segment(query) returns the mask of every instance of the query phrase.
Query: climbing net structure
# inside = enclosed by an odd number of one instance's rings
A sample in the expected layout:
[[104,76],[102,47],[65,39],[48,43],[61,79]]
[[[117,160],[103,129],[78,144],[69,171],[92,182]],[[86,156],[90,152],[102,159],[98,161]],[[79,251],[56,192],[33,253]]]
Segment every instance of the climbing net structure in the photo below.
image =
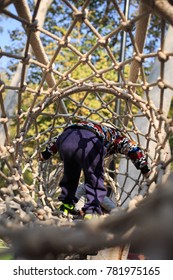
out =
[[[151,166],[151,175],[146,181],[127,158],[118,155],[105,162],[105,181],[112,189],[112,197],[120,208],[124,206],[135,196],[140,194],[144,196],[153,191],[158,181],[164,181],[170,171],[170,167],[173,159],[170,152],[169,141],[172,131],[172,120],[168,117],[172,96],[173,84],[170,73],[171,63],[173,64],[173,50],[170,43],[171,26],[161,17],[157,17],[159,36],[153,52],[149,52],[146,46],[151,38],[147,38],[147,33],[154,22],[152,8],[142,2],[136,1],[138,8],[129,8],[128,15],[123,9],[122,1],[99,1],[103,8],[103,20],[107,10],[106,28],[99,28],[100,18],[96,20],[92,12],[92,1],[73,1],[67,0],[55,1],[51,4],[57,7],[57,24],[53,33],[46,22],[43,26],[38,19],[41,6],[45,1],[38,1],[32,11],[26,0],[12,1],[1,1],[0,11],[14,22],[20,23],[25,35],[23,52],[19,53],[1,49],[1,58],[9,59],[8,67],[16,67],[16,73],[13,79],[8,79],[2,71],[0,89],[0,132],[2,136],[0,150],[0,173],[1,181],[0,196],[1,204],[6,205],[12,204],[35,212],[40,220],[48,219],[57,205],[58,184],[63,172],[63,165],[58,156],[46,162],[39,162],[38,155],[44,148],[49,139],[62,132],[64,128],[75,120],[90,120],[109,123],[117,126],[144,149]],[[61,20],[61,14],[69,14],[64,23],[64,30]]]

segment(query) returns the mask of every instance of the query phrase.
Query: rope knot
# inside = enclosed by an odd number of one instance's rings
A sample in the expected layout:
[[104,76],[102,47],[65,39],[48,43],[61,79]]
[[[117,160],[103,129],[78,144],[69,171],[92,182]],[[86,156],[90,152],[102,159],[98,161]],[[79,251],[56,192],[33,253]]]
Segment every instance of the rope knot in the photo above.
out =
[[29,31],[36,32],[37,30],[38,24],[38,20],[36,20],[34,21],[27,26],[27,28]]
[[87,10],[83,10],[85,11],[78,11],[73,13],[73,16],[77,21],[82,23],[82,21],[83,23],[87,16]]

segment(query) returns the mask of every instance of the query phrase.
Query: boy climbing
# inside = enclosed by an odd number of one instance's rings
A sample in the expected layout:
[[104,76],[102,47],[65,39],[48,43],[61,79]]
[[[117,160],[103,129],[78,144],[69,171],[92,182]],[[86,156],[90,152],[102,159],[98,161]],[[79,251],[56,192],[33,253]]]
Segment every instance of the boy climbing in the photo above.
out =
[[48,143],[46,150],[41,153],[42,160],[46,160],[59,151],[60,156],[64,163],[64,174],[62,180],[60,181],[61,193],[58,199],[63,203],[60,207],[62,212],[74,214],[75,210],[75,204],[78,200],[75,195],[78,185],[81,172],[83,169],[84,177],[84,181],[86,193],[86,202],[82,209],[85,218],[86,218],[95,214],[102,215],[101,203],[106,195],[106,190],[104,186],[104,157],[112,154],[120,153],[126,155],[133,163],[137,169],[141,170],[141,172],[145,177],[150,171],[146,157],[142,149],[133,141],[128,138],[117,128],[111,127],[108,125],[95,123],[88,121],[83,121],[70,125],[58,136]]

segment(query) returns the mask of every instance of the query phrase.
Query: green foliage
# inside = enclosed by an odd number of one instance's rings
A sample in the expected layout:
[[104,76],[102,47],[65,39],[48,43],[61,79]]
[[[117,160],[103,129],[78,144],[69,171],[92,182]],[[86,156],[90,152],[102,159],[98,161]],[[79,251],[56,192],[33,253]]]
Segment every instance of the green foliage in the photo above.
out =
[[14,258],[12,254],[4,251],[8,248],[4,241],[0,239],[0,253],[3,255],[0,256],[0,260],[12,260]]
[[[113,70],[104,73],[97,77],[92,77],[93,71],[87,63],[82,63],[75,51],[71,50],[64,45],[60,50],[53,65],[54,74],[57,84],[62,80],[62,76],[69,72],[70,81],[65,80],[58,85],[60,90],[80,82],[97,82],[102,83],[106,81],[118,81],[117,71]],[[116,118],[115,110],[116,104],[116,97],[110,94],[85,92],[80,92],[65,97],[63,101],[68,109],[69,116],[73,119],[75,117],[86,117],[101,122],[104,118],[108,119],[112,117]],[[45,142],[50,135],[49,131],[42,137],[42,133],[52,127],[53,120],[55,123],[56,131],[52,132],[53,136],[61,131],[61,125],[64,124],[64,117],[58,117],[54,118],[57,104],[50,104],[43,111],[29,126],[27,132],[26,138],[31,140],[23,144],[23,149],[28,157],[32,156],[33,152],[38,146],[36,139],[37,135],[41,133],[40,143]],[[95,28],[102,36],[106,36],[108,33],[117,28],[120,22],[120,16],[115,10],[111,1],[90,1],[88,18]],[[70,8],[58,0],[55,0],[50,7],[44,24],[44,28],[61,39],[67,34],[71,20],[72,12]],[[84,22],[78,22],[69,34],[70,40],[70,45],[83,55],[88,53],[92,47],[96,45],[98,38]],[[101,46],[96,48],[89,60],[97,71],[111,67],[112,61],[104,47]],[[151,20],[146,43],[146,52],[156,51],[158,45],[158,40],[161,27],[157,17],[153,16]],[[27,39],[22,29],[16,29],[11,32],[12,45],[6,47],[6,51],[18,54],[22,51]],[[42,77],[42,69],[34,64],[30,64],[27,79],[27,86],[34,90],[40,84]],[[22,108],[23,116],[20,120],[20,125],[25,126],[29,109],[33,103],[36,95],[26,90],[22,95]],[[50,61],[58,47],[58,42],[52,40],[49,36],[41,33],[41,39],[45,48],[46,53]],[[121,34],[120,32],[112,37],[109,46],[116,61],[120,60],[120,52]],[[127,39],[126,58],[131,57],[133,49],[130,37],[127,32]],[[11,140],[16,136],[16,127],[19,121],[16,118],[11,125],[10,132]],[[32,173],[28,171],[23,174],[24,179],[28,184],[32,184]],[[135,14],[136,1],[131,1],[130,12],[131,15]],[[146,75],[148,74],[153,61],[152,59],[146,62]],[[44,100],[44,95],[37,97],[37,101],[34,105],[35,107]],[[69,1],[73,4],[78,7],[83,4],[83,0],[78,1]],[[17,64],[13,63],[9,73],[10,77],[14,72]],[[121,100],[121,113],[126,109],[126,102]],[[125,66],[123,70],[125,76],[127,77],[129,73],[129,66]],[[130,110],[133,114],[137,113],[138,108],[133,105]],[[173,101],[170,110],[169,117],[173,117]],[[124,1],[118,1],[120,7],[123,11]],[[173,139],[171,136],[170,140],[171,150],[173,150]],[[122,113],[118,120],[123,121],[124,117]],[[44,82],[44,90],[48,88],[47,82]],[[3,172],[8,172],[5,165]],[[29,1],[32,9],[33,2]],[[137,94],[142,95],[141,90]],[[134,35],[135,29],[131,31]],[[37,121],[37,128],[34,122]],[[129,126],[133,126],[130,122]],[[78,67],[74,67],[78,64]]]

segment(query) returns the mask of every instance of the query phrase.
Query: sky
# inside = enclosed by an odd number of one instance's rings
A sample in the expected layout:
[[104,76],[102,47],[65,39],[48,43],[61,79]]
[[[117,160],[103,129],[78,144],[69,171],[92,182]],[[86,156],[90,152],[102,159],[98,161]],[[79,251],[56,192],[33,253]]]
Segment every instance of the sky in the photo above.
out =
[[[9,31],[11,31],[16,29],[19,27],[21,27],[21,23],[16,20],[6,16],[2,14],[0,14],[0,29],[2,29],[2,32],[0,32],[0,50],[1,48],[3,52],[4,51],[4,47],[9,45],[13,43],[12,42],[9,35]],[[11,59],[4,56],[3,56],[1,57],[0,58],[0,71],[1,73],[2,69],[7,69],[8,65],[8,61]],[[11,13],[16,14],[17,14],[13,4],[12,4],[7,7],[7,8]]]
[[[0,32],[0,47],[2,51],[4,51],[4,47],[9,45],[11,44],[11,40],[9,35],[9,31],[11,31],[21,26],[21,23],[16,20],[13,19],[4,15],[5,14],[0,14],[0,27],[2,30],[2,32]],[[0,59],[0,69],[5,68],[6,68],[9,58],[2,56]],[[14,6],[15,5],[9,5],[8,10],[11,12],[16,14],[16,12]]]

